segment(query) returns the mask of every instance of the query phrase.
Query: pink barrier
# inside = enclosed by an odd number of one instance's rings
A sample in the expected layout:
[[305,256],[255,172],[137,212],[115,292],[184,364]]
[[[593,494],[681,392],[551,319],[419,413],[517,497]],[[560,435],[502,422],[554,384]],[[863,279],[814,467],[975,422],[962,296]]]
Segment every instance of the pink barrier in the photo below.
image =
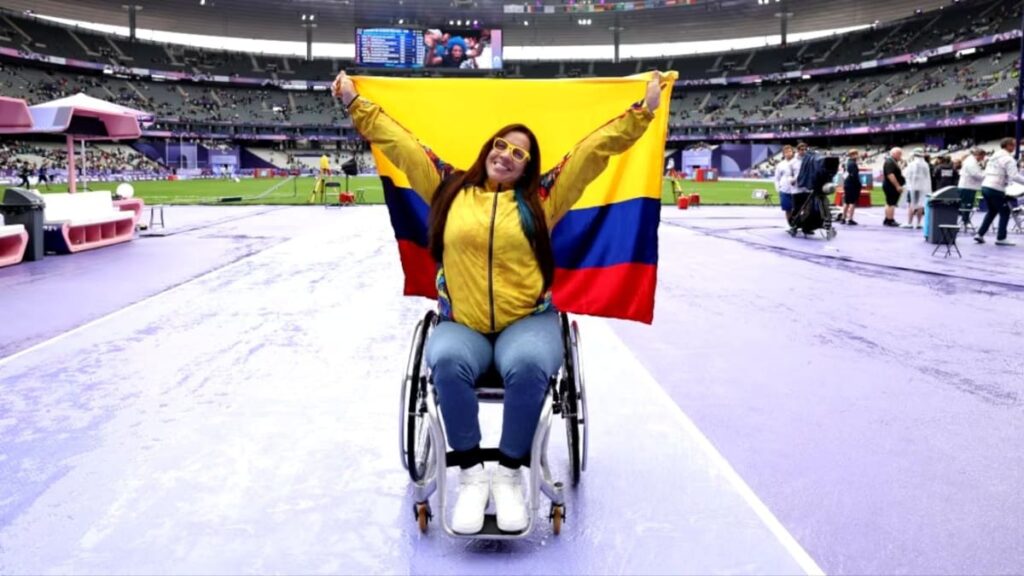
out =
[[126,199],[112,201],[114,206],[122,211],[134,211],[133,221],[133,225],[137,225],[141,218],[145,206],[144,201],[140,198],[130,198]]
[[72,225],[68,222],[49,224],[44,225],[45,248],[48,253],[65,254],[70,254],[132,240],[135,232],[134,218],[123,218],[125,219],[103,222]]
[[[28,242],[28,234],[24,227],[6,226],[0,226],[0,267],[7,266],[20,263],[23,259]],[[20,227],[20,231],[15,229]]]

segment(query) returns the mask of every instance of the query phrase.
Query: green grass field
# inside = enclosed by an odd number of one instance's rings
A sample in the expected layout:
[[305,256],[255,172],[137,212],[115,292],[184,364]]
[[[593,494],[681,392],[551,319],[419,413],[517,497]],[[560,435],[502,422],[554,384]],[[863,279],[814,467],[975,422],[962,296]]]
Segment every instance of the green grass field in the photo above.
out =
[[[148,204],[253,204],[276,205],[305,204],[309,202],[314,183],[314,178],[301,178],[289,181],[285,178],[267,178],[263,179],[243,179],[239,182],[227,180],[142,181],[132,183],[135,190],[135,196],[141,198]],[[383,203],[383,192],[379,177],[351,177],[350,188],[354,191],[360,189],[364,190],[364,200],[368,203]],[[116,190],[117,183],[97,183],[88,184],[91,190]],[[67,192],[67,185],[52,185],[50,192]],[[221,199],[242,197],[242,201],[230,200],[222,203]],[[47,192],[44,186],[42,192]]]
[[[751,197],[754,189],[767,189],[772,193],[775,204],[778,204],[778,196],[773,182],[755,181],[734,181],[702,182],[682,181],[683,194],[699,193],[701,197],[701,203],[709,205],[762,205],[764,200],[756,200]],[[674,204],[674,198],[670,181],[664,181],[662,189],[662,204]],[[879,187],[871,191],[873,206],[883,205],[884,195]]]
[[[148,181],[133,183],[136,196],[144,199],[147,204],[245,204],[285,205],[308,204],[315,179],[307,177],[289,181],[283,178],[267,179],[243,179],[239,182],[224,180]],[[770,182],[752,181],[735,181],[701,182],[684,181],[681,186],[685,194],[700,193],[702,205],[755,205],[763,202],[752,198],[752,190],[759,188],[765,188],[775,193],[774,187]],[[349,184],[351,191],[362,190],[364,203],[384,203],[382,187],[379,178],[372,176],[351,177]],[[674,204],[671,182],[664,181],[662,188],[662,203],[668,205]],[[90,185],[91,190],[114,190],[117,183],[95,183]],[[881,205],[883,197],[880,188],[872,192],[873,205]],[[52,185],[50,192],[66,192],[66,185]],[[243,198],[239,200],[221,201],[225,198]]]

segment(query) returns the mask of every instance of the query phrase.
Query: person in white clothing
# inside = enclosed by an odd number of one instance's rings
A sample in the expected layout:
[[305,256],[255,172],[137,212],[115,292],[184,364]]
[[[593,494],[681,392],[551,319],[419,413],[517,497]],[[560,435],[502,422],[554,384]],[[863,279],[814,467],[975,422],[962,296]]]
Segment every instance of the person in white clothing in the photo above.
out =
[[[931,181],[931,169],[926,159],[923,149],[917,148],[913,151],[912,160],[908,165],[905,172],[908,208],[908,219],[903,228],[920,228],[923,217],[924,203],[932,192]],[[917,224],[912,223],[915,216],[917,217]]]
[[[960,210],[973,210],[977,193],[981,186],[984,175],[983,161],[987,151],[979,147],[974,147],[968,156],[964,158],[960,168],[960,177],[958,183],[958,190],[960,198]],[[962,220],[965,226],[970,219],[970,212],[962,212]]]
[[[801,189],[797,183],[803,160],[806,154],[808,147],[806,143],[801,141],[797,144],[795,156],[790,160],[791,178],[791,197],[792,201],[790,209],[790,216],[795,215],[802,208],[803,204],[810,196],[810,190]],[[791,218],[786,219],[789,222]]]
[[1024,176],[1019,172],[1016,159],[1012,156],[1017,146],[1014,138],[1004,138],[1000,143],[1000,149],[988,160],[981,186],[982,195],[987,205],[986,215],[974,239],[978,243],[985,243],[984,236],[998,214],[999,220],[996,244],[1002,246],[1014,246],[1015,244],[1007,240],[1008,224],[1011,211],[1005,191],[1010,182],[1014,182],[1024,184]]
[[792,193],[794,176],[792,172],[792,163],[794,151],[792,146],[787,145],[783,147],[783,159],[779,161],[775,168],[774,177],[775,184],[780,200],[780,205],[785,214],[787,225],[791,217],[792,205]]
[[796,153],[790,161],[792,174],[791,185],[791,193],[798,193],[799,191],[796,182],[807,148],[807,144],[803,142],[798,142],[796,149]]

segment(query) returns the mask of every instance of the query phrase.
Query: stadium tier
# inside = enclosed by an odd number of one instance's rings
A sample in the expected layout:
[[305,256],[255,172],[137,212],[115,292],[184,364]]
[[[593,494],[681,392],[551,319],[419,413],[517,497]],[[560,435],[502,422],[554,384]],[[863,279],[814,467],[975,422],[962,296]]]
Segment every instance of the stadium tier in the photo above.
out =
[[[658,69],[679,71],[680,78],[671,103],[670,140],[776,139],[786,135],[807,137],[842,134],[884,124],[891,128],[1009,122],[1016,90],[1019,2],[972,0],[859,31],[788,45],[693,56],[623,61],[507,62],[504,70],[491,74],[527,78],[620,76]],[[260,139],[265,136],[341,140],[357,137],[336,102],[320,91],[339,69],[355,69],[352,61],[218,51],[127,39],[54,24],[23,13],[0,12],[0,88],[3,94],[36,103],[80,92],[153,113],[156,120],[145,133],[154,137],[180,136]]]

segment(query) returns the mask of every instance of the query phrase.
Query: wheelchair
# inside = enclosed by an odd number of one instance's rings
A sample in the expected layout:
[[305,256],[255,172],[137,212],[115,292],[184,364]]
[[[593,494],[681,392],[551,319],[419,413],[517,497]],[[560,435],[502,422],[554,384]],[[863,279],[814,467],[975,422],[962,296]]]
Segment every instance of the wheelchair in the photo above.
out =
[[[547,456],[552,421],[559,415],[564,423],[567,442],[570,480],[573,487],[577,486],[586,467],[588,450],[586,394],[579,354],[579,333],[577,324],[564,313],[559,313],[564,349],[563,361],[559,370],[551,379],[531,446],[527,495],[529,518],[526,528],[522,532],[508,533],[499,530],[495,515],[486,514],[483,530],[475,534],[460,534],[453,531],[448,523],[446,500],[446,473],[451,459],[434,384],[425,357],[426,342],[439,319],[434,311],[427,311],[414,330],[401,392],[399,436],[402,465],[408,472],[414,488],[413,512],[420,531],[426,533],[433,516],[429,499],[436,491],[441,527],[454,538],[500,540],[524,538],[534,529],[537,520],[541,491],[550,501],[548,519],[556,536],[567,516],[562,482],[553,479]],[[505,399],[502,378],[493,367],[476,381],[476,395],[480,403],[501,403]],[[498,448],[482,448],[484,461],[498,461]]]

